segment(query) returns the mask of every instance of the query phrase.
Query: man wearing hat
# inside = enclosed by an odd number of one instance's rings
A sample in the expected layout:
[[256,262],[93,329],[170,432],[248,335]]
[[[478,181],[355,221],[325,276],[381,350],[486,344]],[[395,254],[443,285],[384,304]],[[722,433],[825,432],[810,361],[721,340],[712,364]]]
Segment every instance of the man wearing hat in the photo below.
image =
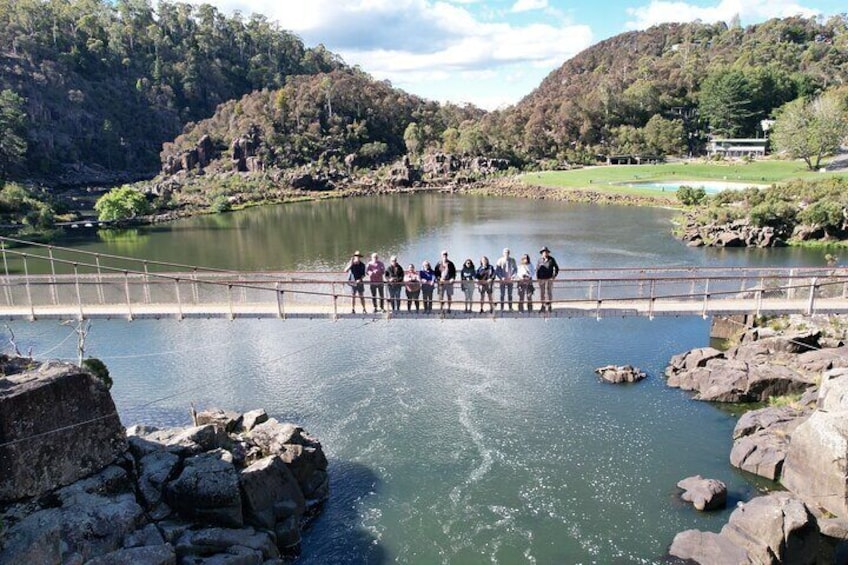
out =
[[349,273],[349,284],[352,289],[352,313],[356,314],[355,307],[355,302],[356,294],[359,294],[363,313],[366,312],[364,296],[364,286],[363,281],[365,274],[365,264],[361,261],[362,255],[358,249],[354,253],[349,263],[345,268],[345,272]]
[[515,259],[511,257],[509,248],[503,248],[503,254],[496,263],[495,273],[500,282],[500,311],[504,310],[505,295],[508,295],[509,310],[512,310],[513,294],[513,280],[517,273],[517,265]]
[[541,256],[537,263],[536,270],[536,275],[540,290],[541,311],[544,312],[546,307],[549,313],[551,309],[553,281],[557,276],[559,272],[559,267],[554,257],[550,255],[550,251],[546,245],[540,250]]

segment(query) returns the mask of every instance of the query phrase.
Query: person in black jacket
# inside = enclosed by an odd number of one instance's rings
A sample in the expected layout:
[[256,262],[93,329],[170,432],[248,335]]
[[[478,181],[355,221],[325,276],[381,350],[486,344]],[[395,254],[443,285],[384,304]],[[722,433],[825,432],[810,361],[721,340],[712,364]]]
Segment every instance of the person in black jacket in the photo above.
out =
[[364,296],[364,286],[363,281],[365,274],[365,264],[361,261],[362,255],[357,249],[350,260],[344,271],[349,273],[349,284],[352,289],[352,313],[356,314],[355,305],[356,294],[358,294],[360,298],[363,314],[366,310]]
[[435,272],[439,287],[440,310],[444,308],[444,301],[446,295],[447,297],[447,312],[451,313],[451,307],[453,291],[453,282],[456,277],[456,268],[453,262],[448,259],[448,253],[446,250],[441,253],[441,260],[435,268]]
[[537,263],[536,270],[536,276],[540,289],[540,293],[541,311],[544,312],[546,307],[549,313],[551,309],[553,281],[557,276],[559,272],[559,267],[554,257],[550,255],[550,251],[546,245],[540,250],[541,256]]
[[400,310],[401,294],[405,273],[396,256],[391,256],[390,263],[385,272],[385,277],[388,284],[389,302],[390,308],[394,311]]

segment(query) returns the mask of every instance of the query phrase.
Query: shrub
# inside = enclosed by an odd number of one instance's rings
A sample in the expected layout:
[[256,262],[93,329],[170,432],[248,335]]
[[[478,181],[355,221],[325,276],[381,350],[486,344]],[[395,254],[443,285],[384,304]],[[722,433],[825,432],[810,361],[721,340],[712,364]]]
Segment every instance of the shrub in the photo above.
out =
[[148,212],[149,208],[148,202],[144,194],[130,186],[125,185],[120,187],[113,189],[98,199],[94,207],[98,214],[98,218],[102,221],[109,221],[129,219],[142,215]]
[[677,199],[683,204],[688,206],[697,205],[704,201],[706,197],[706,190],[702,187],[698,187],[694,188],[689,186],[680,186],[677,192]]

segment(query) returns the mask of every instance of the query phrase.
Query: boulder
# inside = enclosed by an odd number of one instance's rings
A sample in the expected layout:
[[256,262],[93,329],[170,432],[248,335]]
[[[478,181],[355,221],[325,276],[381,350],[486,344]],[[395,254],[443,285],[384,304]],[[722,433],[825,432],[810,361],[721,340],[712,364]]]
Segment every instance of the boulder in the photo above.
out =
[[261,409],[246,412],[240,417],[237,423],[236,430],[242,432],[249,432],[254,429],[258,425],[267,422],[269,418],[265,410]]
[[796,357],[794,364],[799,370],[812,375],[820,375],[825,372],[835,368],[848,368],[848,348],[842,346],[834,348],[816,349],[802,353]]
[[87,561],[85,565],[135,565],[139,564],[150,565],[177,565],[177,556],[172,545],[164,545],[146,546],[122,549],[96,557]]
[[769,407],[748,412],[739,419],[733,433],[734,442],[730,457],[731,464],[748,472],[773,480],[779,480],[792,433],[812,412],[808,409],[797,409],[787,406],[783,407]]
[[845,478],[848,474],[848,412],[843,411],[829,412],[816,410],[807,420],[796,428],[792,435],[784,466],[781,482],[788,489],[805,501],[822,508],[839,517],[848,517],[848,483]]
[[215,425],[229,433],[234,431],[236,424],[241,415],[231,410],[226,410],[215,408],[204,410],[196,413],[195,418],[195,422],[197,426],[211,425]]
[[699,474],[682,480],[677,483],[678,488],[685,490],[680,497],[687,502],[691,502],[696,509],[702,511],[706,511],[725,508],[727,500],[727,488],[724,482],[714,479],[704,479]]
[[676,535],[669,550],[669,554],[673,557],[705,565],[734,565],[748,563],[747,552],[724,536],[711,532],[704,532],[696,530],[687,530]]
[[145,455],[138,462],[138,487],[141,498],[147,510],[154,519],[162,519],[169,515],[171,510],[163,500],[162,491],[167,482],[173,479],[181,460],[175,453],[160,451]]
[[615,384],[624,383],[635,383],[645,378],[646,374],[641,370],[630,365],[621,366],[609,365],[595,369],[595,371],[601,379],[607,382]]
[[295,514],[298,519],[305,511],[305,499],[295,479],[282,459],[278,456],[269,456],[242,470],[239,476],[244,509],[245,522],[258,528],[273,530],[278,520],[284,520]]
[[778,492],[755,498],[748,502],[740,505],[731,515],[727,524],[722,528],[720,535],[746,551],[749,559],[752,563],[770,564],[789,563],[801,565],[814,564],[816,560],[819,538],[816,520],[804,503],[785,492]]
[[269,559],[278,558],[280,554],[270,533],[257,531],[252,528],[233,529],[221,528],[206,528],[206,529],[186,531],[177,542],[176,547],[177,554],[182,557],[193,556],[209,556],[217,554],[237,554],[258,555],[260,564]]
[[46,363],[36,369],[12,374],[5,368],[6,377],[0,380],[0,492],[0,503],[39,495],[97,472],[116,460],[127,448],[125,432],[107,387],[99,380],[84,370],[70,364]]
[[666,375],[670,376],[669,372],[678,372],[684,369],[692,369],[705,366],[709,360],[717,358],[724,358],[724,353],[712,347],[706,347],[704,348],[697,348],[681,354],[673,356],[670,361],[670,365],[666,370]]
[[825,372],[822,377],[817,400],[816,405],[818,409],[828,412],[848,411],[848,369],[840,368],[836,368]]
[[223,428],[214,424],[207,424],[186,428],[172,428],[164,429],[140,427],[135,427],[128,429],[130,447],[137,458],[151,452],[165,450],[172,452],[182,457],[186,457],[217,449],[227,449],[230,445],[230,439]]
[[178,477],[166,485],[163,492],[165,501],[183,517],[214,525],[239,528],[243,526],[242,503],[239,487],[238,474],[232,463],[232,455],[223,450],[207,452],[186,459],[182,471]]

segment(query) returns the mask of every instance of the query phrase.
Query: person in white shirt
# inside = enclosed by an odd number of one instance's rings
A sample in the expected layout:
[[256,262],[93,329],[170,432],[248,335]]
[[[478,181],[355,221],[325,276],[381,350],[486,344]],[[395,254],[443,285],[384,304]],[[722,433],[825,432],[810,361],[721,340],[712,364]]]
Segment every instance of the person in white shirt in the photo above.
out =
[[525,300],[528,312],[533,310],[532,297],[535,290],[532,281],[535,276],[535,268],[528,254],[523,254],[517,266],[518,305],[518,311],[524,311]]
[[517,270],[516,260],[510,256],[510,250],[504,247],[503,254],[496,262],[495,271],[496,276],[500,282],[500,310],[504,310],[505,295],[508,297],[509,310],[512,310],[513,294],[513,281],[516,276]]

